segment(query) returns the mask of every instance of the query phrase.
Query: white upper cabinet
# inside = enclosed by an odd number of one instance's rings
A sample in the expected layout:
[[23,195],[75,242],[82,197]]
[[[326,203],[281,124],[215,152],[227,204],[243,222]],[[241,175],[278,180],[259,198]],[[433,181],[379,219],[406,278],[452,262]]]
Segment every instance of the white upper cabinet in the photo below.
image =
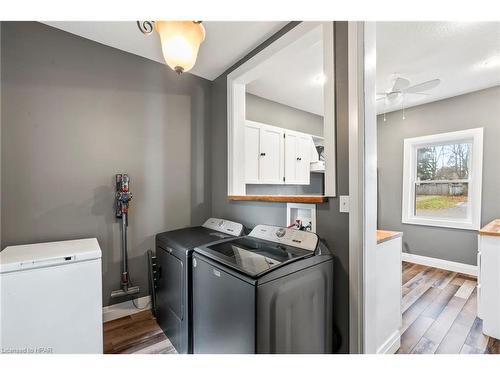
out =
[[283,129],[274,127],[263,126],[261,127],[260,148],[260,182],[270,184],[278,184],[283,182],[283,147],[284,133]]
[[285,131],[285,184],[299,184],[310,185],[310,173],[311,151],[311,147],[314,147],[311,136],[306,134],[290,131]]
[[284,130],[280,128],[250,121],[246,121],[245,132],[245,177],[246,183],[253,184],[282,184],[284,175],[284,161],[283,157],[284,149]]
[[245,127],[245,179],[246,183],[259,183],[259,172],[260,150],[260,126],[254,124],[248,121]]
[[245,183],[250,184],[287,184],[310,185],[310,162],[317,159],[315,146],[311,135],[251,121],[246,121],[245,128]]

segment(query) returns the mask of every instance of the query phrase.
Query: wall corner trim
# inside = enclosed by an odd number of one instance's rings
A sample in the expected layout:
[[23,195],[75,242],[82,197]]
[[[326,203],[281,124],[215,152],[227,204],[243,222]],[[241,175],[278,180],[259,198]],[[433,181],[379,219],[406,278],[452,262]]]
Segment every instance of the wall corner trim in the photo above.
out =
[[441,259],[406,253],[402,252],[402,260],[408,262],[438,268],[450,271],[464,274],[477,277],[478,275],[478,266],[455,262]]
[[[103,307],[103,323],[113,320],[126,316],[141,312],[150,309],[150,305],[151,299],[150,295],[142,297],[120,303],[107,306]],[[135,307],[132,301],[134,301],[136,305],[140,307],[139,309]]]
[[377,353],[378,354],[395,354],[400,347],[401,345],[401,334],[400,330],[397,330],[389,337],[387,341],[378,348]]

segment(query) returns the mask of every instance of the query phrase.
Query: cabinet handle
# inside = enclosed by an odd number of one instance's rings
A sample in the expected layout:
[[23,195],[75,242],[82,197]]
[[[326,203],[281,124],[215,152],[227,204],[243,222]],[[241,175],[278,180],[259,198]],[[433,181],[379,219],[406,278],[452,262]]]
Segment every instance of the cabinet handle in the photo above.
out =
[[265,156],[267,154],[265,153],[260,153],[260,156]]

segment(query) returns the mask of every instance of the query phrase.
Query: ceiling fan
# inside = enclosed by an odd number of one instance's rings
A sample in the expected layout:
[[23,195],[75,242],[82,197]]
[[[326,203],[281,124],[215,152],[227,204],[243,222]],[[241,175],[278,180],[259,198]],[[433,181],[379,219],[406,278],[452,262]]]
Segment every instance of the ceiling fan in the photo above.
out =
[[[410,81],[406,79],[401,77],[397,77],[394,82],[392,89],[387,92],[376,93],[379,97],[377,101],[381,100],[385,100],[386,104],[393,102],[399,99],[402,101],[403,119],[405,119],[404,108],[404,101],[405,95],[409,94],[416,95],[430,95],[424,92],[432,89],[436,87],[440,84],[441,80],[439,79],[435,79],[427,81],[410,86]],[[385,120],[385,112],[384,114],[384,122]]]

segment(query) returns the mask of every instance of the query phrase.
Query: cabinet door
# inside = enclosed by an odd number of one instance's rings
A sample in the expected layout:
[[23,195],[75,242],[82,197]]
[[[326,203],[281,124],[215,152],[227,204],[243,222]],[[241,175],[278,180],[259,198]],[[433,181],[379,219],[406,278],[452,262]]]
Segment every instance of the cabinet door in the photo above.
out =
[[297,171],[296,164],[297,152],[299,140],[296,134],[288,132],[285,135],[285,183],[290,184],[294,184],[297,179]]
[[296,184],[298,180],[297,175],[297,159],[299,144],[299,138],[297,134],[291,132],[287,132],[285,138],[285,184]]
[[259,183],[259,170],[260,148],[260,127],[255,125],[247,124],[245,127],[245,179],[246,183]]
[[285,143],[285,180],[286,184],[310,184],[310,163],[311,157],[310,140],[309,136],[293,132],[286,132]]
[[260,129],[260,149],[259,172],[259,182],[261,183],[278,184],[283,183],[283,138],[284,132],[281,128],[262,126]]
[[311,150],[311,140],[309,136],[301,135],[298,141],[298,150],[296,160],[296,177],[299,184],[310,184],[310,172]]

